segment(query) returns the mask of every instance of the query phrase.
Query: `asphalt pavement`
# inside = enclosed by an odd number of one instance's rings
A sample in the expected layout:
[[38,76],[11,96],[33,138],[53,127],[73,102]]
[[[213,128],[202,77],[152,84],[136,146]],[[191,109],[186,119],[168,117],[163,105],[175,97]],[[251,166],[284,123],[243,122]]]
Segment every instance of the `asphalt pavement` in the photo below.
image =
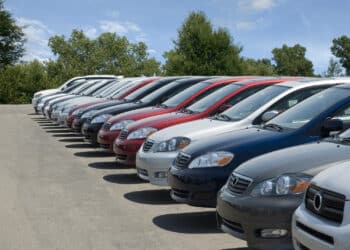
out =
[[61,128],[38,115],[34,115],[30,105],[0,105],[0,112],[0,238],[0,249],[38,250],[61,249],[87,250],[124,249],[211,249],[240,250],[247,249],[244,242],[223,233],[216,228],[215,213],[214,209],[204,209],[176,203],[169,198],[169,189],[150,185],[137,177],[135,169],[117,165],[112,155],[99,151],[83,141],[82,137],[76,135],[67,129]]

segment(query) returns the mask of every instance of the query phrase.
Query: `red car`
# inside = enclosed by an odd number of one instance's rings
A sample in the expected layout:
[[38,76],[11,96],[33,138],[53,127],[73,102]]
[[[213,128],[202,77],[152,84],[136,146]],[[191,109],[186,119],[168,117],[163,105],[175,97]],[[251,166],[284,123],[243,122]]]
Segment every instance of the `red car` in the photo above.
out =
[[107,100],[105,99],[98,100],[80,105],[74,108],[69,114],[66,119],[66,126],[71,127],[74,120],[78,114],[76,111],[96,104],[104,102],[108,102],[112,100],[121,100],[136,90],[146,85],[159,79],[161,78],[157,77],[151,77],[153,78],[135,79],[122,79],[120,82],[131,86],[128,86],[122,87],[116,90],[116,93]]
[[135,158],[137,152],[143,143],[146,137],[155,132],[170,126],[203,118],[217,114],[234,105],[245,98],[270,85],[290,80],[292,78],[263,78],[265,79],[250,80],[241,82],[233,83],[218,90],[197,102],[178,112],[174,112],[144,119],[132,123],[128,125],[120,132],[119,136],[115,141],[113,145],[113,149],[116,154],[117,162],[118,162],[128,165],[135,166]]
[[231,83],[244,80],[253,79],[253,77],[223,77],[219,78],[216,78],[200,82],[193,86],[183,91],[164,102],[158,106],[154,107],[148,107],[135,110],[111,117],[103,126],[99,132],[98,137],[98,142],[102,148],[106,149],[113,153],[113,142],[118,137],[120,132],[127,124],[149,117],[168,113],[180,110],[180,109],[184,108],[224,86]]

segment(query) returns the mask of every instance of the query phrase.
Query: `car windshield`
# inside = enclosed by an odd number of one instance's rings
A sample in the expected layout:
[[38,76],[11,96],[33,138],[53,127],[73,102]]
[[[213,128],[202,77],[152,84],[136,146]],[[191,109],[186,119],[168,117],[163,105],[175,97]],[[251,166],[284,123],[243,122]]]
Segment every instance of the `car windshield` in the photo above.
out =
[[270,86],[248,97],[232,107],[228,109],[224,112],[222,114],[227,116],[233,121],[239,121],[247,117],[263,105],[265,104],[275,97],[289,89],[289,87],[283,86],[273,85],[275,86]]
[[[179,81],[175,81],[160,87],[156,90],[147,95],[141,99],[142,104],[143,103],[146,103],[151,102],[160,96],[166,93],[170,90],[176,88],[174,87],[179,86]],[[129,96],[128,97],[129,99]]]
[[101,95],[104,91],[109,90],[114,86],[116,85],[117,81],[113,80],[114,81],[110,81],[102,87],[95,91],[95,92],[91,95],[97,97],[101,97]]
[[106,83],[110,80],[101,80],[99,81],[98,81],[90,87],[82,92],[81,95],[88,96],[86,95],[91,95],[97,91],[105,85],[106,85]]
[[233,92],[241,87],[242,87],[242,85],[236,84],[231,84],[229,85],[224,87],[214,92],[195,103],[189,106],[189,107],[185,109],[188,110],[194,113],[198,113],[202,112],[206,110],[210,107],[214,105],[223,98],[229,95]]
[[166,101],[162,103],[163,106],[168,107],[175,107],[179,105],[190,97],[198,92],[211,84],[210,82],[200,82],[195,85],[186,89],[183,91],[170,98]]
[[297,129],[303,126],[323,112],[330,107],[343,99],[349,96],[349,89],[338,87],[325,90],[307,99],[276,117],[269,121],[265,126],[272,125],[276,125],[282,128],[293,129]]
[[96,80],[90,80],[88,81],[75,89],[72,93],[73,94],[79,94],[86,90],[88,88],[96,82]]
[[117,90],[122,87],[122,85],[121,81],[120,81],[116,80],[118,81],[113,81],[113,83],[106,88],[101,91],[98,95],[98,97],[109,97],[111,95]]
[[[130,82],[122,88],[117,91],[117,92],[111,97],[115,99],[118,98],[122,96],[132,88],[137,86],[146,80],[144,79],[140,80]],[[148,85],[143,86],[129,94],[126,99],[129,101],[134,100],[134,97],[140,95],[140,93],[143,93],[142,89],[148,89],[151,84],[146,84]]]
[[72,85],[68,87],[63,91],[61,92],[69,94],[73,93],[75,89],[76,89],[80,86],[81,86],[86,82],[88,81],[84,79],[79,79],[81,80],[76,80],[74,84],[75,85]]

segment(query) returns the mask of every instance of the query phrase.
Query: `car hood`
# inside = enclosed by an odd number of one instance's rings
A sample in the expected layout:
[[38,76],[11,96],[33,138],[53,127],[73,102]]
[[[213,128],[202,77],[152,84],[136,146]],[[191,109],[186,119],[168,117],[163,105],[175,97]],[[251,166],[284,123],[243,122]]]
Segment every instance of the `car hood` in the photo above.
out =
[[232,130],[241,128],[245,128],[250,123],[238,122],[230,122],[217,120],[206,118],[197,120],[184,123],[169,127],[151,135],[150,138],[151,139],[158,142],[162,141],[167,140],[174,137],[186,137],[194,141],[202,138],[208,136],[212,136],[214,135],[232,131]]
[[350,200],[350,185],[349,181],[350,177],[350,160],[341,161],[323,166],[326,169],[316,176],[312,181],[316,185],[325,189],[345,195],[347,200]]
[[287,148],[279,150],[256,157],[240,165],[235,171],[240,174],[251,178],[255,181],[260,182],[267,179],[273,178],[286,173],[303,173],[311,175],[315,175],[323,170],[323,165],[343,160],[350,159],[350,146],[346,145],[342,145],[325,141],[321,141]]
[[45,95],[56,93],[60,91],[59,89],[49,89],[45,90],[42,90],[35,93],[36,94],[41,94],[42,96]]
[[126,113],[116,115],[116,116],[111,117],[108,121],[114,124],[121,121],[126,120],[139,120],[148,117],[160,114],[162,114],[165,112],[170,112],[169,109],[166,109],[158,107],[144,107],[146,108],[141,108],[134,110],[132,110]]
[[170,126],[195,119],[200,119],[199,114],[189,114],[177,112],[171,112],[171,113],[154,116],[143,119],[140,120],[130,124],[125,128],[129,130],[129,131],[133,131],[140,128],[149,127],[153,127],[157,129],[161,129]]

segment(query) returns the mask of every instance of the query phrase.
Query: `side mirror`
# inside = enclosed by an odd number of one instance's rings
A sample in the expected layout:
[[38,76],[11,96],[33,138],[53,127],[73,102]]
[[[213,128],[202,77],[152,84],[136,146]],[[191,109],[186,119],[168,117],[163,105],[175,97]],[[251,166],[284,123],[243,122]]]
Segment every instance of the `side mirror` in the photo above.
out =
[[263,122],[266,122],[277,116],[280,112],[279,112],[275,110],[271,110],[273,111],[268,111],[263,114],[261,118]]
[[233,106],[230,104],[224,104],[220,106],[218,110],[218,113],[220,113],[226,110],[231,107]]
[[325,133],[329,134],[330,132],[339,131],[343,130],[343,121],[339,119],[327,119],[324,123],[322,129],[323,129]]

